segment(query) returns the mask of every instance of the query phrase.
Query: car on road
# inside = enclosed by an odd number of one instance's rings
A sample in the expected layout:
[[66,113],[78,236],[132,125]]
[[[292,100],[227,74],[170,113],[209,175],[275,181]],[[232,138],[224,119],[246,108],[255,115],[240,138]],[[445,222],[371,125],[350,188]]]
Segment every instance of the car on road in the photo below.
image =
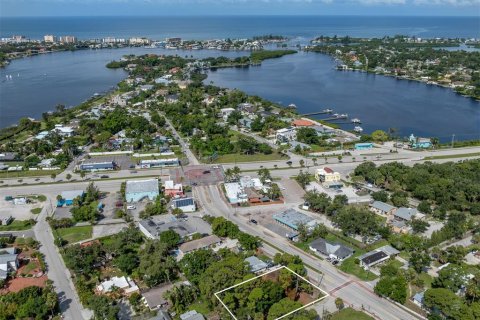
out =
[[135,174],[138,172],[135,170],[130,171],[131,174]]
[[134,166],[133,164],[129,166],[129,169],[131,169],[135,168],[135,164]]
[[135,210],[136,208],[136,206],[134,205],[128,205],[127,208],[129,210]]
[[206,170],[202,172],[204,173],[202,174],[208,174],[212,172],[210,170]]
[[259,223],[254,219],[250,219],[250,222],[253,224],[257,225]]
[[39,181],[40,179],[41,178],[36,178],[35,181]]
[[104,175],[100,176],[100,178],[105,179],[105,178],[109,178],[109,176],[107,175]]
[[195,181],[194,183],[193,181],[192,186],[197,186],[198,185]]

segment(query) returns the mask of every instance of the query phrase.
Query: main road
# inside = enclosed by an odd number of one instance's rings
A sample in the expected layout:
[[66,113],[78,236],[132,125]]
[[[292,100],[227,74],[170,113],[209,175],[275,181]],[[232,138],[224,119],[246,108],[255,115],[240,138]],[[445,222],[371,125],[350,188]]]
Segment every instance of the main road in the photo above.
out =
[[242,216],[224,202],[217,186],[201,186],[195,188],[195,195],[204,208],[206,212],[212,215],[225,217],[238,225],[242,231],[258,237],[263,240],[265,250],[268,254],[273,255],[279,251],[276,247],[287,253],[299,256],[307,266],[307,270],[311,279],[321,279],[321,287],[332,296],[339,296],[349,305],[353,304],[358,308],[363,307],[378,318],[388,320],[403,320],[421,318],[422,317],[408,311],[404,308],[397,305],[374,294],[372,284],[359,281],[345,273],[341,272],[327,262],[319,259],[294,246],[285,238],[273,233],[259,225],[253,225],[248,223],[248,218]]

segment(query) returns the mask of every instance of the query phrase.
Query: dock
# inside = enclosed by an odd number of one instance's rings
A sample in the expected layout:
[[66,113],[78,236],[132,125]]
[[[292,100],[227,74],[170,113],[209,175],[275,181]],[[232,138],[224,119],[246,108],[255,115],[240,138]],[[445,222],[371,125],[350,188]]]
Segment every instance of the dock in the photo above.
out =
[[302,116],[309,116],[323,114],[330,114],[334,111],[331,109],[324,109],[324,110],[316,112],[308,113],[300,115]]

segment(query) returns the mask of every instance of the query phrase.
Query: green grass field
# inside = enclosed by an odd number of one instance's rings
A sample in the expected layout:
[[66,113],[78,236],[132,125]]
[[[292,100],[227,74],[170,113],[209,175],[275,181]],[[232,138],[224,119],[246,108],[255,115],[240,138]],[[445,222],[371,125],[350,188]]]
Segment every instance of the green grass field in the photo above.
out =
[[32,171],[29,170],[25,171],[5,172],[0,172],[0,179],[17,178],[27,177],[42,176],[49,176],[53,173],[57,175],[61,173],[64,170],[36,170]]
[[14,220],[13,222],[8,225],[0,225],[0,231],[20,231],[29,229],[35,224],[31,224],[29,220]]
[[338,312],[334,313],[330,319],[333,320],[372,320],[374,319],[363,312],[354,310],[355,309],[349,308],[345,308]]
[[56,230],[59,236],[69,243],[74,243],[78,242],[82,240],[88,239],[92,237],[93,227],[91,226],[77,226],[79,227],[61,228]]
[[221,155],[212,163],[224,163],[245,162],[268,161],[284,160],[287,161],[288,157],[278,153],[274,153],[266,155],[264,154],[244,155],[246,154],[231,154]]
[[478,152],[476,153],[457,154],[448,155],[434,156],[424,157],[424,160],[429,160],[442,159],[459,158],[472,157],[476,157],[480,156],[480,152]]
[[364,253],[362,252],[356,252],[353,256],[343,261],[339,269],[345,272],[356,276],[360,279],[364,281],[371,281],[377,278],[377,276],[371,272],[369,271],[364,270],[360,265],[355,263],[356,258],[362,254]]

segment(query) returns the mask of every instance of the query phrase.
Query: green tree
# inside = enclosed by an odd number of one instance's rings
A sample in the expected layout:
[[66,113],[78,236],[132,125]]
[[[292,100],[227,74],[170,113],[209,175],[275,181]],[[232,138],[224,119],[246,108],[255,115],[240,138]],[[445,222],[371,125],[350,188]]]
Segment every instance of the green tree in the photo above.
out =
[[375,192],[374,191],[371,195],[374,200],[383,202],[387,202],[389,198],[389,196],[387,192],[383,190]]
[[371,135],[372,139],[376,142],[378,142],[382,143],[386,141],[388,141],[389,137],[387,133],[385,131],[381,130],[375,130]]
[[412,266],[417,273],[421,273],[422,272],[424,268],[429,266],[431,261],[430,254],[429,256],[428,252],[427,252],[416,251],[412,252],[409,260],[410,266]]
[[179,235],[179,234],[172,230],[168,230],[161,233],[160,234],[160,242],[165,243],[168,248],[170,249],[175,247],[176,246],[177,246],[181,239]]

